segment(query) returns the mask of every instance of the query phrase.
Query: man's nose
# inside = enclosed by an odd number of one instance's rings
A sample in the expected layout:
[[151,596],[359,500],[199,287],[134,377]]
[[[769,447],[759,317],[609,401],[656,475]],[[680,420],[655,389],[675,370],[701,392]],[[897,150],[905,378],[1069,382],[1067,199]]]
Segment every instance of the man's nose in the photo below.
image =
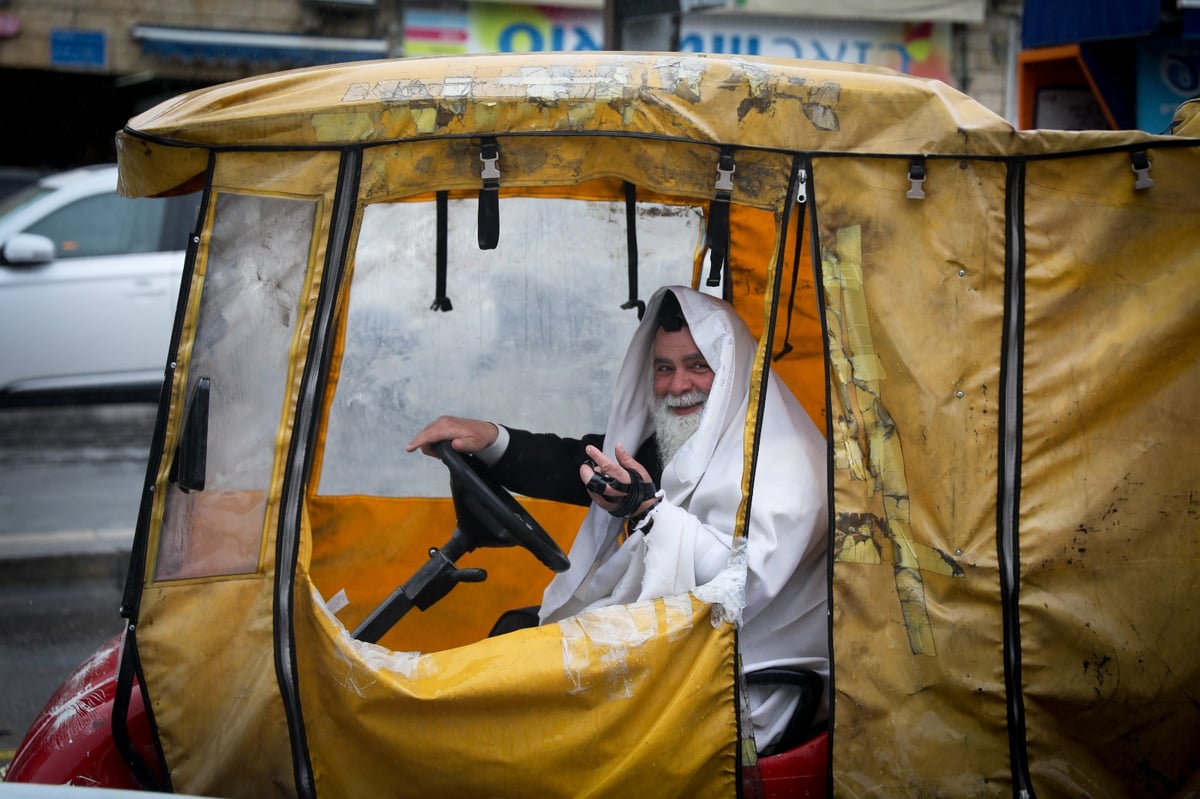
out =
[[688,392],[694,388],[694,381],[690,375],[683,370],[677,370],[673,375],[667,390],[674,396],[680,396]]

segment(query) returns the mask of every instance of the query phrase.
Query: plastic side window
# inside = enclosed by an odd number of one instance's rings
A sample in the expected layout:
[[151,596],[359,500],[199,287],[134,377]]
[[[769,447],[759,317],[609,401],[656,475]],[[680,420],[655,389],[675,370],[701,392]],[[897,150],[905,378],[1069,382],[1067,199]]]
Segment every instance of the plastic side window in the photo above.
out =
[[205,489],[189,493],[173,485],[168,486],[155,574],[156,581],[254,572],[258,569],[266,511],[293,338],[317,212],[316,201],[222,193],[217,200],[195,336],[188,367],[189,381],[187,397],[198,378],[207,377],[211,382]]

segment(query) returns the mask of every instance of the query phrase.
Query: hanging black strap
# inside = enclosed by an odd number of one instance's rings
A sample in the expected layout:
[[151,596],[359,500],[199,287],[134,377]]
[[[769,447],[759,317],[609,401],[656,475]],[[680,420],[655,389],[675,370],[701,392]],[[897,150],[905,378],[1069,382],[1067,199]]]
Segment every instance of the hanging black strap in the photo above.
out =
[[121,651],[117,661],[117,677],[111,709],[111,725],[114,745],[141,788],[148,791],[167,792],[173,790],[168,777],[165,785],[159,774],[169,774],[161,747],[155,746],[157,772],[146,760],[146,754],[140,746],[134,746],[129,728],[129,709],[132,692],[137,689],[148,711],[150,707],[145,678],[139,655],[136,638],[136,624],[128,622],[124,636],[120,643]]
[[482,164],[481,176],[483,183],[479,193],[478,212],[478,245],[481,250],[488,250],[497,248],[499,234],[499,212],[498,201],[500,181],[500,172],[498,166],[498,144],[495,138],[485,138],[482,142],[480,157]]
[[[793,208],[796,218],[796,232],[794,245],[790,295],[789,293],[787,320],[785,324],[784,342],[779,353],[774,356],[773,360],[778,361],[792,351],[793,347],[790,342],[790,330],[798,279],[799,268],[803,246],[808,196],[808,179],[809,165],[798,156],[794,160],[794,180],[791,189],[795,202]],[[784,247],[786,247],[786,229],[783,240]]]
[[730,233],[729,211],[733,187],[733,176],[735,168],[732,148],[723,148],[719,157],[714,199],[710,203],[708,226],[706,233],[706,243],[710,253],[710,271],[706,282],[709,287],[723,286],[723,293],[728,301],[731,297],[731,276],[728,256]]
[[794,247],[791,281],[783,346],[774,359],[778,361],[792,351],[793,347],[790,342],[790,330],[798,279],[798,275],[804,237],[805,215],[805,205],[798,205],[796,209],[796,233]]
[[432,311],[452,311],[452,303],[447,294],[448,206],[448,191],[437,191],[436,196],[436,275],[435,298],[431,306]]
[[638,321],[642,320],[645,310],[645,303],[638,298],[639,285],[638,272],[638,252],[636,218],[636,187],[633,183],[624,182],[626,220],[627,248],[628,300],[620,306],[625,310],[636,308]]

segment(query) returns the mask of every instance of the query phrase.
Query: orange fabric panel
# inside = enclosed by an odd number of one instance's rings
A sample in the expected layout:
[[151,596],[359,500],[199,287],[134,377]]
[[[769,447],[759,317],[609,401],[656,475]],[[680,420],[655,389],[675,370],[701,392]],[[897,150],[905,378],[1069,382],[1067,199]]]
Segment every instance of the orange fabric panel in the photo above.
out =
[[[349,604],[336,615],[351,631],[427,560],[428,548],[445,544],[456,524],[450,499],[341,496],[309,498],[308,511],[313,540],[311,571],[313,582],[327,601],[343,589]],[[485,568],[489,578],[483,583],[462,584],[427,611],[412,609],[379,644],[401,651],[439,651],[483,638],[504,610],[540,604],[542,591],[553,574],[522,547],[478,549],[459,560],[459,567]],[[550,502],[523,499],[523,504],[567,552],[586,509]]]

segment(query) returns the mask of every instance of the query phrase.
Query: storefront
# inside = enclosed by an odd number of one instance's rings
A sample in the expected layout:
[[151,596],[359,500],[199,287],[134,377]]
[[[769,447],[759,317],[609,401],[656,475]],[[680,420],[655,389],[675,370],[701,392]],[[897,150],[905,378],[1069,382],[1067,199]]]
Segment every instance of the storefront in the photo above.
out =
[[132,115],[168,96],[188,89],[293,67],[352,60],[462,53],[611,50],[614,9],[623,9],[633,18],[631,28],[652,27],[646,13],[672,16],[676,47],[637,47],[633,41],[618,42],[620,50],[646,49],[802,58],[885,66],[913,75],[934,78],[970,92],[989,64],[970,72],[964,67],[964,30],[984,28],[989,0],[844,0],[835,4],[813,0],[396,0],[310,0],[252,8],[235,0],[212,0],[197,9],[114,0],[112,11],[99,11],[66,24],[58,13],[35,4],[8,11],[0,0],[0,70],[10,70],[17,106],[65,96],[86,107],[85,124],[69,126],[33,121],[6,129],[1,139],[11,160],[59,168],[112,159],[112,134]]
[[1200,0],[1034,0],[1026,0],[1023,19],[1022,52],[1019,58],[1018,86],[1021,127],[1076,129],[1096,128],[1139,129],[1154,133],[1165,132],[1178,105],[1200,94]]
[[[984,16],[984,0],[947,0],[938,4],[913,0],[859,0],[837,5],[800,0],[729,0],[723,3],[700,0],[671,0],[650,4],[662,14],[704,6],[704,13],[680,13],[676,40],[680,51],[790,57],[878,65],[951,83],[952,28],[955,23],[982,23]],[[458,10],[407,8],[404,15],[404,54],[421,55],[563,50],[572,51],[605,49],[612,32],[606,28],[606,7],[602,0],[563,0],[555,5],[477,0]]]

